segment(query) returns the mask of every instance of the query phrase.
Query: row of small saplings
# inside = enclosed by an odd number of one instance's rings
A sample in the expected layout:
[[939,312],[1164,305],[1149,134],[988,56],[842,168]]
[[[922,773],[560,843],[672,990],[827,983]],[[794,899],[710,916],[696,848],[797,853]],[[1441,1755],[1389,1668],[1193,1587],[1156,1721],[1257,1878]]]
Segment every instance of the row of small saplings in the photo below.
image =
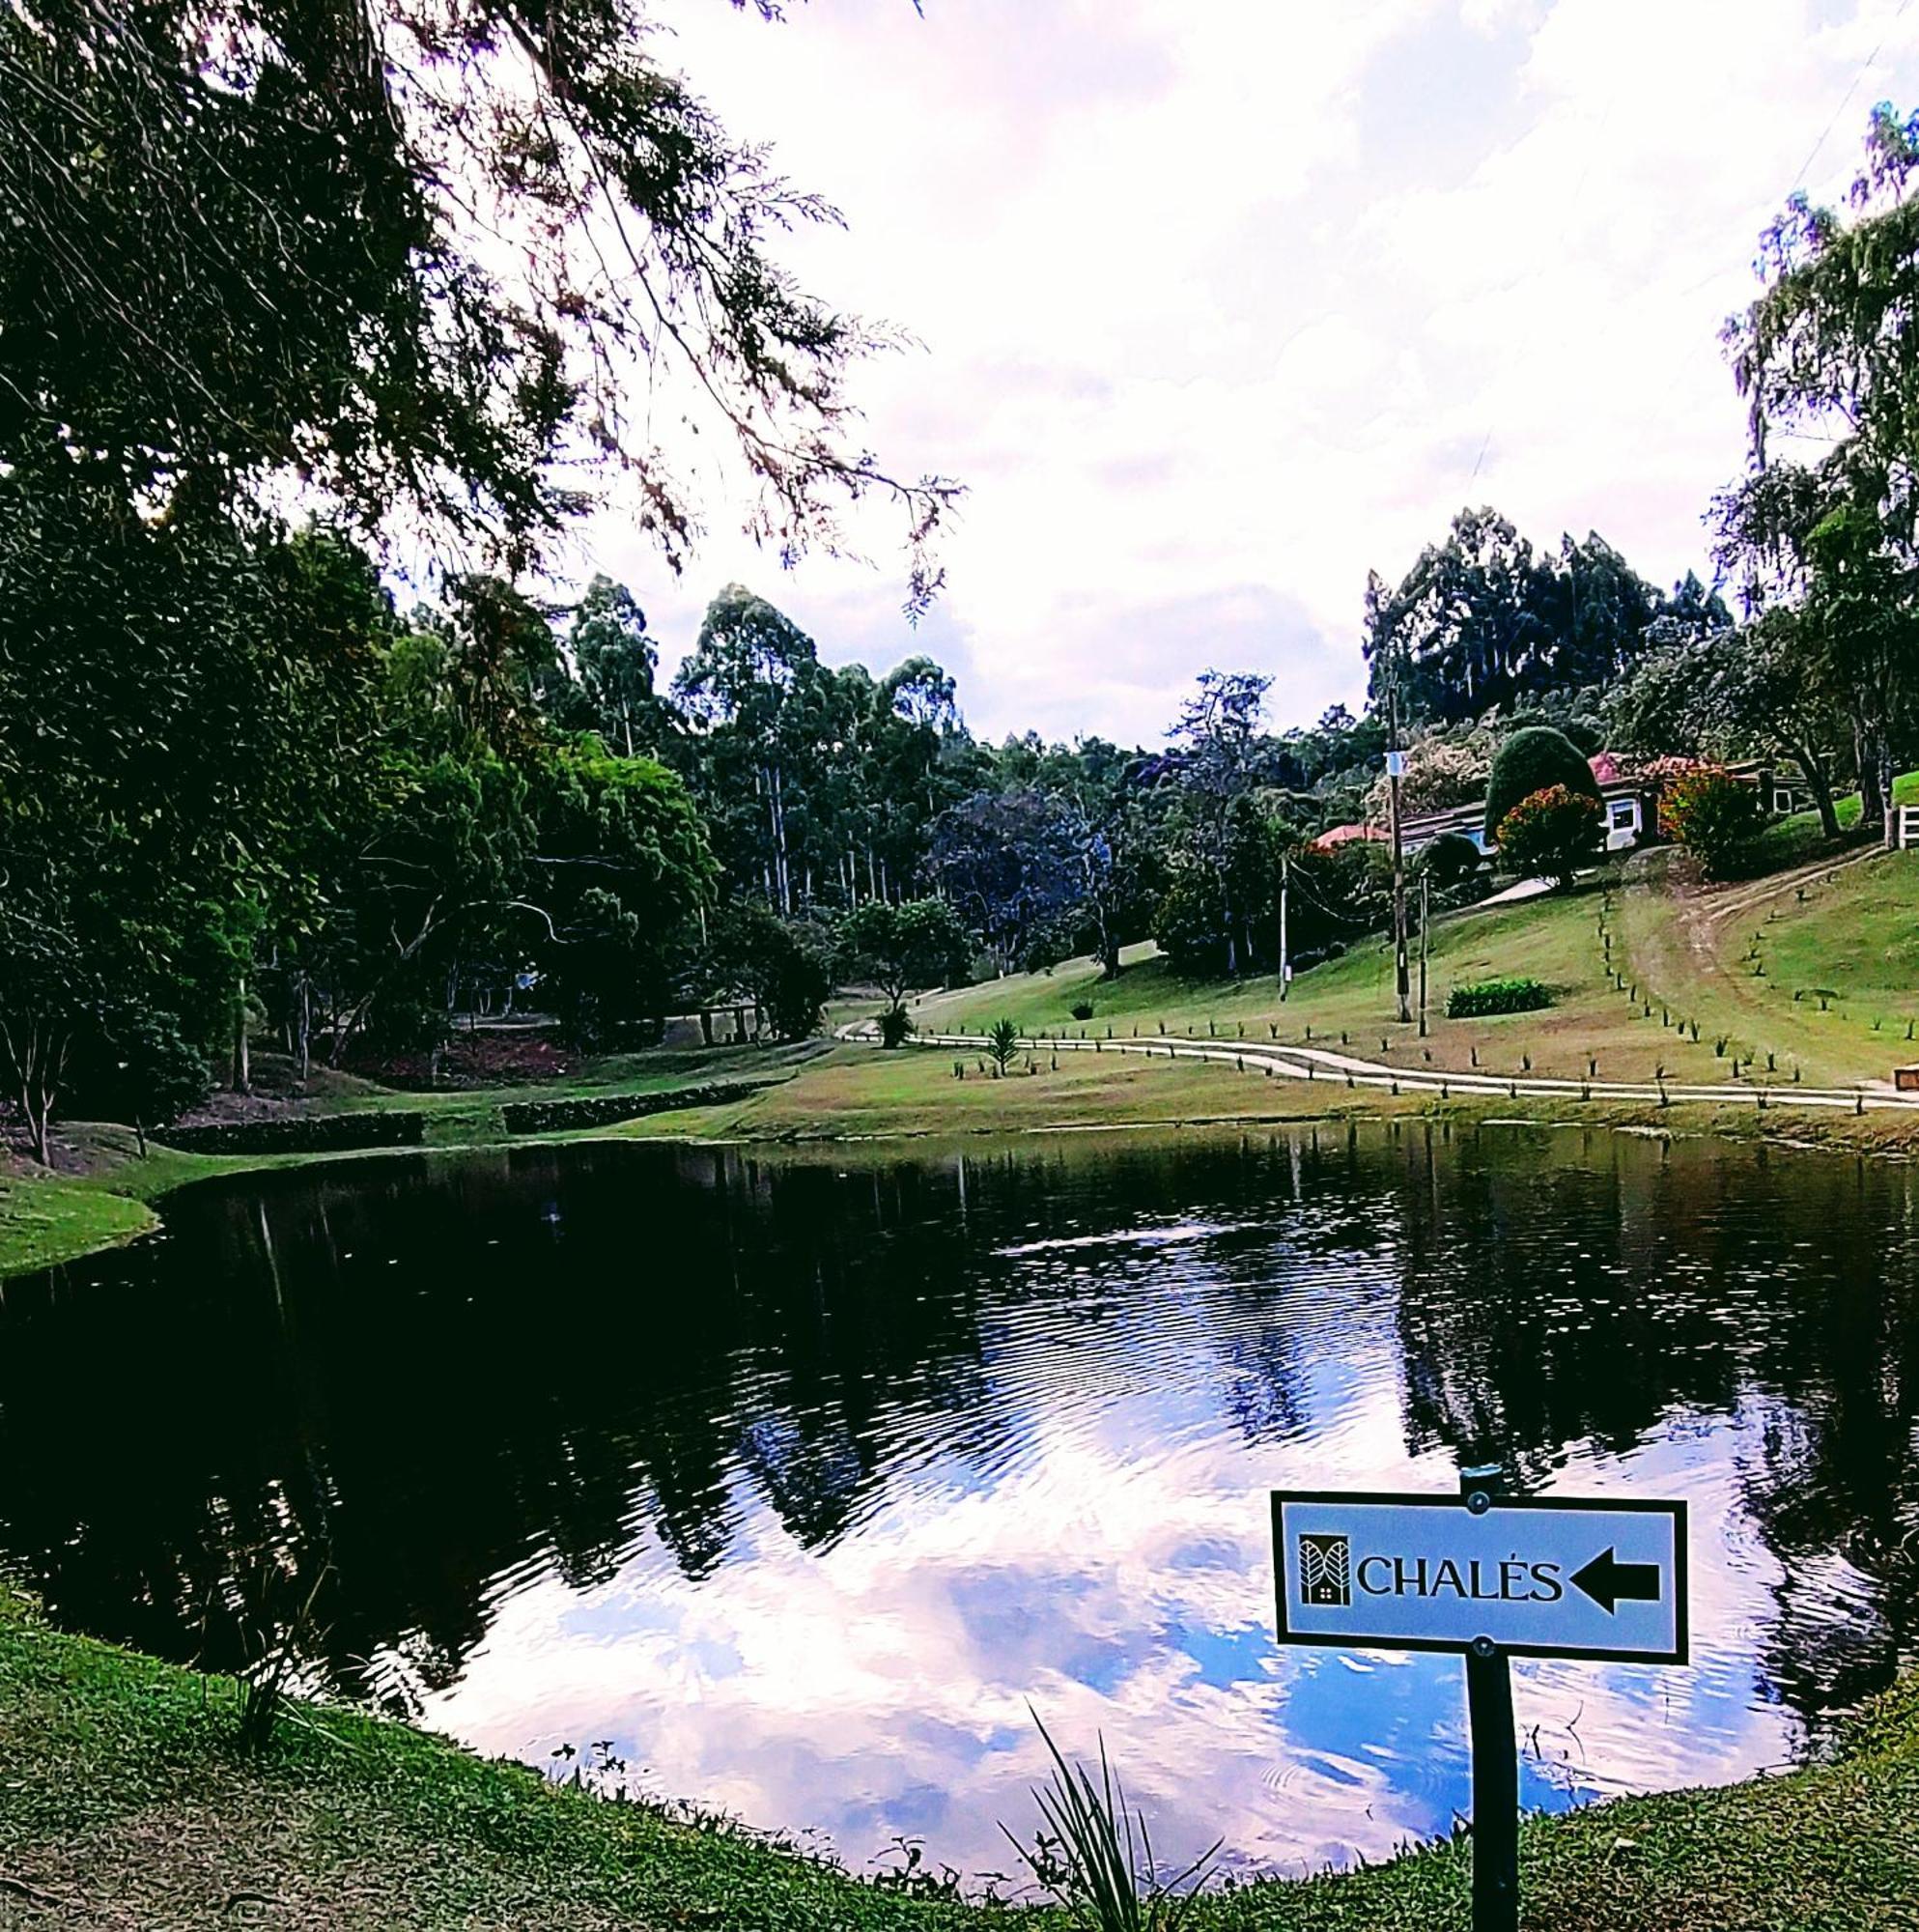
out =
[[[973,1069],[981,1076],[996,1078],[1035,1075],[1040,1069],[1033,1049],[1022,1047],[1023,1037],[1014,1022],[1003,1018],[994,1023],[986,1037],[984,1056],[975,1058]],[[1581,1098],[1592,1098],[1589,1082],[1597,1078],[1597,1056],[1588,1056],[1586,1080],[1581,1086]],[[1669,1103],[1665,1089],[1669,1071],[1662,1062],[1655,1069],[1652,1082],[1658,1086],[1661,1105]],[[1087,1040],[1083,1028],[1077,1035],[1038,1033],[1039,1041]],[[1757,1056],[1743,1061],[1736,1057],[1730,1071],[1735,1079],[1750,1073]],[[965,1059],[952,1062],[952,1077],[964,1081],[969,1071]],[[1048,1054],[1050,1070],[1058,1071],[1058,1055],[1056,1049]],[[1775,1054],[1766,1054],[1767,1072],[1777,1072]],[[1532,1073],[1531,1053],[1523,1053],[1522,1071]],[[1275,1070],[1270,1062],[1258,1064],[1258,1068],[1271,1078]],[[1343,1075],[1348,1088],[1356,1086],[1355,1073],[1348,1068]],[[1471,1065],[1480,1066],[1477,1045],[1470,1048]],[[1801,1068],[1794,1063],[1792,1075],[1793,1083],[1801,1081]],[[1756,1093],[1760,1106],[1765,1106],[1765,1091],[1761,1087]],[[1314,1067],[1309,1060],[1304,1068],[1309,1079],[1314,1078]],[[1425,1062],[1431,1065],[1431,1048],[1423,1049]],[[1104,1043],[1096,1035],[1091,1041],[1096,1051]],[[1715,1043],[1722,1056],[1727,1043],[1723,1038]],[[1382,1037],[1381,1051],[1388,1050],[1391,1042]],[[1247,1070],[1243,1057],[1236,1064],[1241,1071]],[[1447,1086],[1442,1081],[1441,1097],[1448,1097]],[[1347,1031],[1340,1034],[1342,1044],[1348,1041]],[[1692,1038],[1698,1039],[1697,1023],[1693,1023]],[[1162,1037],[1167,1032],[1163,1021],[1158,1027]],[[1013,1063],[1020,1060],[1024,1049],[1024,1063],[1016,1067]],[[1399,1093],[1397,1080],[1393,1082],[1393,1093]],[[1863,1112],[1863,1091],[1857,1095]],[[1238,1036],[1244,1037],[1243,1022],[1238,1029]],[[1110,1026],[1105,1038],[1114,1037]],[[1277,1027],[1271,1029],[1277,1039]]]

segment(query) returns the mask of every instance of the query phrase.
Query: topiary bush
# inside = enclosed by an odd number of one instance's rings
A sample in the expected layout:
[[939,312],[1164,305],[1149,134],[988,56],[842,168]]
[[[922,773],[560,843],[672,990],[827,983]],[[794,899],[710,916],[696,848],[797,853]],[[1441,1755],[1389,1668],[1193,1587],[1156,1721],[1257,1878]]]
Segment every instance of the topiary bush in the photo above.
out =
[[1503,743],[1493,760],[1487,787],[1484,828],[1488,837],[1498,838],[1501,824],[1518,803],[1534,794],[1559,785],[1598,802],[1602,794],[1586,759],[1564,733],[1550,726],[1535,725],[1513,731]]
[[1568,883],[1581,866],[1596,861],[1602,841],[1603,809],[1598,799],[1556,784],[1522,798],[1498,825],[1498,843],[1501,865],[1521,877],[1543,877],[1555,888]]
[[1448,1018],[1463,1018],[1535,1010],[1550,1007],[1553,1003],[1552,991],[1544,982],[1529,978],[1510,978],[1455,985],[1448,996],[1447,1014]]

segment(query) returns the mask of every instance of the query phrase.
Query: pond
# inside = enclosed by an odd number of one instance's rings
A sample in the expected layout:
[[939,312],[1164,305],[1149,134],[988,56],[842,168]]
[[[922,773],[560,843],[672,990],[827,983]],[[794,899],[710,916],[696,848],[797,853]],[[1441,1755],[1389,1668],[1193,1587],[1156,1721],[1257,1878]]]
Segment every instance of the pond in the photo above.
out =
[[1412,1124],[1220,1137],[1062,1136],[969,1150],[782,1160],[742,1151],[599,1144],[449,1158],[393,1157],[195,1187],[170,1201],[164,1237],[0,1290],[0,1556],[66,1623],[183,1660],[234,1657],[222,1585],[268,1548],[320,1586],[315,1674],[337,1692],[408,1712],[488,1751],[563,1767],[610,1753],[620,1780],[826,1840],[858,1871],[908,1839],[969,1875],[1010,1869],[1000,1820],[1030,1838],[1042,1757],[1028,1702],[1071,1751],[1110,1750],[1170,1860],[1221,1836],[1235,1866],[1297,1871],[1447,1830],[1468,1802],[1460,1666],[1453,1659],[1279,1650],[1273,1639],[1269,1488],[1453,1489],[1461,1463],[1500,1461],[1524,1491],[1685,1496],[1692,1508],[1694,1663],[1680,1670],[1538,1661],[1514,1665],[1526,1803],[1558,1806],[1623,1790],[1728,1779],[1802,1757],[1911,1653],[1919,1597],[1919,1181],[1907,1168],[1819,1155],[1552,1130]]

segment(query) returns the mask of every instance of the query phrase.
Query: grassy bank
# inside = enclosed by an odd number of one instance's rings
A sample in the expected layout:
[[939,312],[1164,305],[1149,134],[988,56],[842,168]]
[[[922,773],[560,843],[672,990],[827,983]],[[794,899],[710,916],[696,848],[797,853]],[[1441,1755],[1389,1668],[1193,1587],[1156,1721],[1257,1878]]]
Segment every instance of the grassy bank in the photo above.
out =
[[[20,1600],[0,1589],[0,1927],[184,1928],[217,1923],[388,1927],[711,1927],[826,1932],[945,1932],[1010,1924],[1044,1932],[1066,1921],[1052,1913],[998,1911],[882,1890],[735,1831],[693,1828],[649,1809],[554,1789],[521,1766],[489,1762],[407,1727],[338,1709],[306,1707],[257,1763],[242,1759],[232,1745],[232,1687],[136,1654],[48,1630]],[[1919,1894],[1919,1693],[1910,1685],[1872,1709],[1840,1762],[1724,1790],[1636,1800],[1526,1827],[1521,1841],[1528,1925],[1540,1932],[1911,1926]],[[1196,1932],[1448,1931],[1465,1926],[1470,1857],[1457,1841],[1380,1866],[1306,1883],[1263,1882],[1210,1899],[1191,1919]]]
[[[365,1152],[221,1155],[175,1151],[150,1139],[143,1153],[133,1130],[121,1124],[64,1122],[58,1131],[60,1168],[54,1174],[0,1153],[0,1278],[66,1262],[150,1231],[159,1224],[154,1206],[174,1189],[198,1179],[327,1159],[366,1158]],[[717,1081],[783,1079],[829,1050],[823,1041],[790,1047],[660,1051],[591,1058],[560,1079],[476,1091],[409,1093],[317,1069],[306,1094],[271,1108],[274,1119],[377,1112],[418,1112],[426,1118],[422,1148],[429,1152],[504,1145],[510,1141],[502,1110],[517,1102],[650,1094]]]

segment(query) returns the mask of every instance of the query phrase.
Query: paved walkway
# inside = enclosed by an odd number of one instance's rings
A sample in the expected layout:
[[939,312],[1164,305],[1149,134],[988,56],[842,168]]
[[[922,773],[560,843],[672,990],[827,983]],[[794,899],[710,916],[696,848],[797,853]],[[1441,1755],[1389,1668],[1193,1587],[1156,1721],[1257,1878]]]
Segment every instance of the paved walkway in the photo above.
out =
[[[1817,1088],[1729,1079],[1719,1085],[1634,1083],[1444,1071],[1426,1066],[1400,1069],[1346,1054],[1311,1047],[1166,1036],[1151,1039],[1041,1036],[1020,1037],[1022,1051],[1118,1053],[1152,1059],[1184,1059],[1210,1062],[1266,1075],[1401,1092],[1518,1098],[1526,1095],[1587,1101],[1748,1103],[1762,1110],[1781,1108],[1919,1111],[1919,1094],[1900,1094],[1887,1086]],[[908,1045],[982,1053],[988,1044],[985,1035],[918,1033],[909,1037]],[[877,1023],[868,1019],[839,1028],[837,1037],[850,1043],[879,1045]]]

